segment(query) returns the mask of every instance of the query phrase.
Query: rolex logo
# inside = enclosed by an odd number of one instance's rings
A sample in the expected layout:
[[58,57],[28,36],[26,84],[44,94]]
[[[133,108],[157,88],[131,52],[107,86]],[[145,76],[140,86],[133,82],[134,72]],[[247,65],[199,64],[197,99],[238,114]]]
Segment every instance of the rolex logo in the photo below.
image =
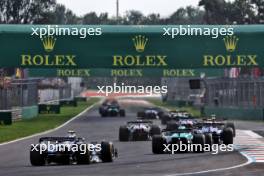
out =
[[57,39],[52,36],[43,36],[45,37],[41,38],[45,51],[49,52],[53,51],[56,41],[56,40]]
[[132,39],[136,50],[138,52],[143,52],[145,49],[146,44],[148,40],[145,36],[137,35],[139,36],[136,36]]
[[237,43],[239,39],[235,36],[227,36],[222,40],[224,40],[225,46],[227,51],[232,52],[236,49]]

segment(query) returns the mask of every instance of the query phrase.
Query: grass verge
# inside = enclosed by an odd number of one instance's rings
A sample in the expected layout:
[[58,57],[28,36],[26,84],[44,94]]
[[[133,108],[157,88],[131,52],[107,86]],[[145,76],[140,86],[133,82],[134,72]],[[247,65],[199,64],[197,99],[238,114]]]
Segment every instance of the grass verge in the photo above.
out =
[[76,107],[61,107],[61,113],[59,114],[40,114],[35,118],[27,120],[23,120],[16,122],[9,126],[0,125],[0,143],[13,140],[16,139],[38,133],[55,128],[59,126],[73,117],[77,115],[87,108],[88,107],[99,101],[99,99],[97,98],[92,98],[85,102],[78,102],[78,106]]
[[193,116],[198,117],[200,117],[201,116],[200,111],[200,109],[198,108],[192,107],[192,106],[178,107],[174,105],[171,103],[167,102],[163,102],[159,99],[155,98],[149,98],[146,100],[153,104],[157,106],[163,107],[168,109],[171,110],[183,110],[188,111],[188,112],[193,114]]

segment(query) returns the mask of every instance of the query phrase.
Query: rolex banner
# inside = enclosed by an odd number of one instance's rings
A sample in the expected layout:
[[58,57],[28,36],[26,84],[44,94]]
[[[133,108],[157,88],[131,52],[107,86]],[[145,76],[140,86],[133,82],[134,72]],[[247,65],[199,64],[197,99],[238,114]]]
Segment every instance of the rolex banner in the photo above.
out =
[[220,68],[212,69],[146,69],[148,68],[142,69],[96,69],[98,68],[92,69],[64,69],[60,68],[54,69],[46,69],[32,68],[27,70],[30,77],[198,77],[202,76],[211,77],[220,77],[224,76],[224,69]]
[[0,67],[44,68],[76,69],[83,68],[136,69],[154,68],[163,69],[212,68],[235,67],[264,67],[264,25],[223,26],[192,26],[188,25],[178,26],[84,26],[78,25],[74,26],[26,25],[0,25]]

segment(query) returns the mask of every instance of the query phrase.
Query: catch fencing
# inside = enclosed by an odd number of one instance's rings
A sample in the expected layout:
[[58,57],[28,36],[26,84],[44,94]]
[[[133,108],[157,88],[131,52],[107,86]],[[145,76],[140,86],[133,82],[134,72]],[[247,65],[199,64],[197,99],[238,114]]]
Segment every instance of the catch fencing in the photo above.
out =
[[206,89],[205,104],[210,106],[229,107],[263,107],[264,105],[264,79],[262,78],[245,77],[241,77],[239,78],[211,78],[205,80],[206,85]]
[[264,78],[244,77],[233,78],[223,77],[217,77],[213,78],[206,78],[202,80],[201,85],[201,89],[194,90],[190,89],[189,80],[195,78],[162,78],[162,85],[168,85],[168,89],[167,100],[172,101],[191,101],[195,105],[202,105],[220,107],[264,107]]
[[9,110],[15,107],[21,107],[37,105],[38,103],[38,96],[37,81],[35,80],[26,79],[24,80],[12,80],[8,86],[1,86],[0,89],[0,110]]
[[57,102],[62,99],[71,99],[72,97],[72,89],[70,84],[65,84],[65,85],[53,87],[42,88],[38,90],[39,97],[39,101],[40,103],[53,102]]

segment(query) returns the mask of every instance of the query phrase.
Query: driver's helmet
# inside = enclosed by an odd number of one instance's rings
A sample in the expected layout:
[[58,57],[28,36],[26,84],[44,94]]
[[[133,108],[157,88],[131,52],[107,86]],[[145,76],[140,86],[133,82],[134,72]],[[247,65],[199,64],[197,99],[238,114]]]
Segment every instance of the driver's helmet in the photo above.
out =
[[76,136],[76,132],[72,130],[69,130],[68,133],[68,137],[70,137],[75,138]]

